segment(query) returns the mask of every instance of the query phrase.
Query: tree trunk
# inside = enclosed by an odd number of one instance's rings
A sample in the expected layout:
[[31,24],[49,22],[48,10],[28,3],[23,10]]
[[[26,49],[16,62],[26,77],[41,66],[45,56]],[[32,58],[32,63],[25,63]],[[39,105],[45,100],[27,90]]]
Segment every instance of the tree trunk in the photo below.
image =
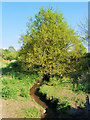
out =
[[48,74],[44,74],[43,77],[43,81],[45,81],[49,82],[50,75]]

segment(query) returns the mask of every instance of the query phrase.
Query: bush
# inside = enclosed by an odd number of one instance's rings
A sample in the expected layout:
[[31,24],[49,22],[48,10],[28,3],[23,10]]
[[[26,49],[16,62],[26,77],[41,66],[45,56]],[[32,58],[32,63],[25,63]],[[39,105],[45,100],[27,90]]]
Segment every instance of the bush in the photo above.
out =
[[54,76],[55,77],[50,77],[50,81],[49,81],[48,85],[51,85],[56,86],[58,83],[58,79]]

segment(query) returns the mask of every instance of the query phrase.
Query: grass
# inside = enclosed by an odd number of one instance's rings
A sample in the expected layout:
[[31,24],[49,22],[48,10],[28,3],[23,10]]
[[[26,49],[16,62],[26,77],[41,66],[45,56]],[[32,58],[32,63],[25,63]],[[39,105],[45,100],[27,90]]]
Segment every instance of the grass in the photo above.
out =
[[[18,101],[20,99],[18,99],[19,97],[23,98],[23,101],[22,100],[21,98],[21,102],[25,101],[26,101],[26,100],[31,102],[34,101],[30,98],[29,91],[30,93],[30,88],[34,85],[35,81],[40,79],[41,76],[36,73],[27,74],[27,73],[21,71],[19,67],[17,66],[15,65],[17,65],[16,62],[12,61],[0,61],[1,62],[0,65],[0,70],[2,70],[2,74],[0,82],[1,83],[2,91],[1,90],[2,95],[1,97],[6,100],[11,99],[9,100],[14,100]],[[32,118],[36,117],[34,118],[40,117],[39,114],[39,110],[35,107],[29,107],[27,105],[25,109],[24,106],[22,110],[21,110],[23,114],[22,113],[22,117],[24,113],[24,117],[34,117]],[[28,112],[25,112],[26,111]]]
[[[40,88],[39,92],[43,92],[41,93],[48,95],[46,96],[48,100],[50,97],[57,98],[59,99],[59,101],[67,100],[71,100],[75,94],[72,90],[68,89],[67,87],[61,86],[57,85],[59,86],[54,86],[42,85]],[[84,99],[83,96],[82,99]]]
[[39,118],[40,116],[39,117],[39,112],[37,108],[33,106],[29,107],[23,107],[17,110],[16,113],[15,117],[18,118],[17,114],[20,113],[20,116],[24,118]]
[[2,97],[5,99],[11,98],[9,99],[15,98],[16,100],[17,96],[26,97],[27,99],[30,98],[29,91],[30,87],[35,83],[35,79],[34,78],[32,82],[31,78],[32,80],[32,76],[29,77],[25,76],[24,77],[20,76],[22,77],[18,76],[22,79],[19,80],[17,76],[16,78],[14,77],[12,78],[11,76],[7,75],[2,75]]
[[[73,85],[71,83],[67,82],[64,80],[63,79],[61,83],[60,81],[55,82],[55,79],[53,83],[53,81],[48,82],[48,83],[47,85],[44,81],[44,83],[40,88],[39,92],[43,94],[44,96],[46,93],[46,98],[47,100],[51,100],[51,102],[53,102],[57,99],[58,100],[56,110],[57,108],[57,111],[61,112],[65,112],[71,108],[71,107],[76,108],[79,106],[82,107],[84,107],[84,105],[86,101],[86,94],[83,92],[82,94],[76,93],[78,92],[73,91]],[[77,106],[76,104],[77,102]],[[69,79],[68,80],[69,82]]]
[[[18,101],[22,103],[26,102],[25,101],[29,102],[28,101],[35,103],[30,97],[29,93],[30,87],[32,87],[34,85],[35,81],[40,80],[42,76],[37,74],[36,72],[27,73],[27,72],[21,70],[20,66],[15,62],[13,61],[0,61],[1,62],[0,67],[1,70],[2,68],[2,75],[0,83],[2,83],[2,98],[7,100],[9,99]],[[72,107],[77,108],[78,106],[83,107],[86,101],[86,95],[83,91],[84,88],[81,84],[77,90],[75,85],[75,89],[73,89],[73,85],[72,83],[73,79],[64,77],[60,78],[58,78],[52,77],[54,78],[50,78],[50,82],[44,82],[44,83],[40,88],[39,92],[43,94],[46,94],[46,98],[48,101],[48,99],[52,101],[53,102],[57,99],[58,101],[57,106],[56,108],[58,112],[65,112]],[[25,106],[27,107],[22,106],[24,107],[20,107],[20,109],[17,109],[17,112],[20,112],[20,116],[25,117],[35,117],[35,118],[39,117],[38,114],[39,112],[37,108],[32,106],[31,107]],[[17,98],[21,97],[22,99],[20,100]],[[44,109],[38,105],[42,110]],[[77,106],[74,105],[77,103]]]
[[[24,114],[26,118],[30,118],[34,117],[35,118],[39,118],[39,113],[37,108],[35,107],[23,107],[22,110],[23,110],[23,114]],[[34,112],[33,113],[33,111],[34,111]]]
[[12,62],[8,61],[2,61],[2,78],[1,76],[2,84],[2,97],[5,99],[10,99],[14,98],[12,99],[17,99],[18,96],[24,97],[28,99],[29,98],[30,98],[29,92],[31,87],[33,86],[36,80],[40,79],[39,75],[35,73],[36,74],[31,74],[29,75],[21,73],[18,69],[18,68],[11,66],[14,65],[14,62],[10,61]]

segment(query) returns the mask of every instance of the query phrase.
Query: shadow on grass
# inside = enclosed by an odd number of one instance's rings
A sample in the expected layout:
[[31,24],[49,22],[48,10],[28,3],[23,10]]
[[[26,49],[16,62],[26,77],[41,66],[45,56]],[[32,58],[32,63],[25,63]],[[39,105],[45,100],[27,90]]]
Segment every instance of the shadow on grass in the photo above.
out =
[[37,73],[36,71],[30,71],[26,70],[28,71],[23,71],[19,63],[17,62],[13,62],[15,63],[10,63],[8,66],[1,69],[2,71],[2,75],[16,75],[16,76],[20,74],[25,75],[29,75]]
[[50,108],[47,108],[46,110],[46,114],[45,118],[42,118],[42,120],[47,120],[49,118],[51,120],[56,120],[54,119],[61,120],[68,120],[66,119],[73,120],[89,120],[90,114],[90,109],[89,98],[87,95],[86,102],[86,103],[84,108],[78,107],[77,109],[72,107],[72,108],[69,109],[68,106],[61,109],[58,110],[60,111],[55,111],[54,106],[52,109],[53,112],[49,112],[51,111]]

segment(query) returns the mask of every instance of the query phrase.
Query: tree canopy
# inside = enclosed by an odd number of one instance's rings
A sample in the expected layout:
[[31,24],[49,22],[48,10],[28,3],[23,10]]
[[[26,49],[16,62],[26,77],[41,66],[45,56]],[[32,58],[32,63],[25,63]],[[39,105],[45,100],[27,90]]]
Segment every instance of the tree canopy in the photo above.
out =
[[0,49],[0,55],[3,59],[8,60],[16,60],[18,57],[18,50],[17,52],[13,46],[11,46],[7,49]]
[[66,21],[64,19],[63,14],[53,10],[53,8],[52,7],[47,9],[41,8],[38,14],[36,16],[35,14],[35,19],[33,21],[32,17],[28,19],[27,26],[27,31],[25,35],[21,35],[21,39],[20,39],[23,44],[22,45],[18,59],[21,64],[22,64],[22,68],[26,70],[36,70],[44,74],[45,75],[59,75],[69,71],[75,71],[76,65],[75,61],[79,62],[78,57],[82,56],[83,53],[87,51],[86,50],[85,47],[81,44],[81,40],[80,40],[78,35],[74,31],[74,29],[70,28]]

